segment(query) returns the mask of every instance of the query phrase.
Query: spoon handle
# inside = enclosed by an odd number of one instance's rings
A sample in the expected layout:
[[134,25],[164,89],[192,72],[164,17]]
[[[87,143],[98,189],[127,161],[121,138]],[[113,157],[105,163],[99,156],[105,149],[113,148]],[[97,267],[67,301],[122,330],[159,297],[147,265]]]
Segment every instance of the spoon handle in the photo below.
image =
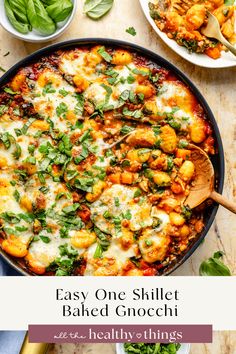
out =
[[220,194],[215,191],[213,191],[210,196],[210,198],[214,200],[216,202],[232,212],[236,214],[236,205],[235,203],[230,201]]
[[236,48],[230,43],[226,40],[222,34],[219,34],[219,37],[217,38],[224,46],[228,48],[228,50],[234,54],[236,57]]

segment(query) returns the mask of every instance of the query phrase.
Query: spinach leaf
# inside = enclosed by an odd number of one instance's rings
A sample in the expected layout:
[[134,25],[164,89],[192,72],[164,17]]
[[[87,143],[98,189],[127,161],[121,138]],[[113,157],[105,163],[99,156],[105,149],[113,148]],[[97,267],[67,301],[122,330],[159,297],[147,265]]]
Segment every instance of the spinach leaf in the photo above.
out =
[[56,26],[52,19],[49,16],[46,10],[40,0],[28,0],[27,5],[27,14],[29,21],[33,28],[39,32],[44,35],[49,35],[55,32],[56,28]]
[[71,13],[73,8],[73,5],[71,1],[69,0],[64,0],[62,1],[56,1],[52,4],[51,5],[46,7],[47,12],[50,17],[56,22],[60,22],[65,20]]
[[199,269],[199,274],[202,276],[231,276],[231,272],[230,270],[220,259],[223,255],[223,253],[219,251],[214,253],[213,257],[210,257],[209,259],[202,262]]
[[99,19],[100,18],[106,14],[112,8],[114,1],[115,0],[85,0],[83,10],[86,15],[95,20]]

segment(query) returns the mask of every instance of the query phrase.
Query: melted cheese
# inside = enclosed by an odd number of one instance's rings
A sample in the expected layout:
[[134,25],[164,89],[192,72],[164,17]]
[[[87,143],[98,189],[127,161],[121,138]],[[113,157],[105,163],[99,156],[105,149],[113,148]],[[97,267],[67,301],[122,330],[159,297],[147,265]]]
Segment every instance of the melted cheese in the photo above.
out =
[[[140,205],[134,201],[134,196],[135,188],[118,185],[114,185],[110,188],[105,190],[101,196],[98,201],[94,202],[91,206],[91,211],[93,220],[97,227],[103,231],[111,234],[115,237],[121,235],[121,229],[119,232],[119,225],[117,228],[114,218],[118,218],[125,219],[125,214],[130,214],[129,226],[130,230],[134,231],[138,231],[142,228],[152,225],[153,221],[151,214],[151,206],[148,202],[144,200],[142,204]],[[110,219],[106,219],[104,216],[107,210],[113,217]],[[115,196],[119,201],[119,206],[115,200]]]

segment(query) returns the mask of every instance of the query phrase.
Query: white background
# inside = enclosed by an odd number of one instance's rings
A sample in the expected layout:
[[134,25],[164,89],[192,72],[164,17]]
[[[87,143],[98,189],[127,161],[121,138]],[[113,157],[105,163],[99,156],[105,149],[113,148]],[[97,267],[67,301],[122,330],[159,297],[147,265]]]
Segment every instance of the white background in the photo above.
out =
[[[127,324],[212,324],[214,330],[236,330],[236,282],[235,277],[0,277],[0,330],[26,330],[29,324]],[[162,301],[132,301],[132,290],[141,287],[149,290],[162,287],[167,291],[179,291],[180,301],[168,303],[173,306],[178,302],[179,312],[178,318],[152,317],[115,317],[115,309],[118,304],[138,308],[143,307],[148,308],[162,305]],[[89,291],[89,296],[85,303],[88,308],[101,307],[109,302],[110,317],[66,317],[62,317],[62,304],[69,304],[76,307],[81,305],[80,301],[67,302],[63,301],[56,301],[56,288],[72,291]],[[125,291],[127,295],[126,301],[99,301],[95,299],[94,294],[98,288],[104,288],[108,291]]]

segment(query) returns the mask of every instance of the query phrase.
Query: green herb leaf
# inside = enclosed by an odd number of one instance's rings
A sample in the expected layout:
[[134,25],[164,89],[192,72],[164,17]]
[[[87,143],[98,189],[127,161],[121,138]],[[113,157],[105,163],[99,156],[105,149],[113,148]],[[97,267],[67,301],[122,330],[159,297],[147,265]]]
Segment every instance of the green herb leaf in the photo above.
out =
[[130,111],[126,106],[123,110],[123,115],[132,117],[137,118],[137,119],[142,117],[142,112],[143,111],[139,110]]
[[136,128],[126,125],[122,127],[120,131],[120,133],[125,134],[127,134],[134,130]]
[[47,244],[47,243],[51,243],[49,242],[51,241],[49,237],[41,235],[39,236],[42,241]]
[[62,102],[57,106],[56,110],[57,116],[61,117],[60,116],[68,111],[68,106],[63,102]]
[[52,83],[49,83],[45,85],[42,92],[44,96],[45,95],[50,93],[54,93],[57,91],[52,87]]
[[27,3],[27,16],[32,27],[39,32],[44,35],[49,35],[55,32],[56,30],[56,26],[52,19],[49,16],[41,1],[39,0],[28,0]]
[[66,214],[71,214],[75,215],[76,210],[80,207],[80,204],[78,203],[74,203],[74,204],[67,206],[62,209],[62,212]]
[[15,145],[15,149],[13,153],[12,154],[14,158],[18,160],[20,158],[22,150],[19,144],[17,142]]
[[95,20],[99,19],[100,18],[106,14],[112,8],[114,1],[115,0],[85,0],[83,10],[86,15]]
[[16,92],[11,89],[12,88],[6,87],[5,86],[4,91],[7,93],[13,95],[19,94],[19,92]]
[[103,250],[103,249],[100,243],[98,243],[94,254],[93,258],[102,258]]
[[229,268],[218,258],[221,258],[223,255],[223,253],[219,251],[215,253],[214,253],[213,257],[209,258],[209,259],[202,262],[199,269],[199,274],[202,276],[231,276],[231,272]]
[[133,36],[135,36],[137,34],[135,28],[134,27],[130,27],[126,29],[126,32]]
[[46,10],[49,16],[56,22],[61,22],[65,20],[71,13],[73,8],[73,3],[69,0],[65,0],[61,1],[56,1],[52,4],[51,5],[46,7]]
[[[24,13],[25,3],[22,8],[20,12],[15,9],[17,8],[14,7],[12,8],[9,0],[4,0],[4,3],[6,14],[10,22],[15,29],[19,32],[23,34],[27,34],[29,32],[30,26],[29,26],[27,18],[26,16],[26,20],[27,21],[25,24],[22,20],[25,16]],[[18,17],[17,19],[16,13],[17,11]],[[21,19],[20,21],[19,19],[20,17]]]
[[97,52],[102,56],[105,61],[110,62],[111,62],[112,58],[110,54],[107,52],[106,51],[104,46],[103,46],[99,48]]
[[135,198],[139,197],[142,193],[141,189],[137,188],[134,193],[134,198]]
[[13,194],[14,197],[17,202],[19,202],[20,198],[20,193],[17,191],[19,190],[15,190]]
[[60,89],[59,91],[59,95],[60,94],[64,97],[65,97],[70,93],[64,89]]
[[225,5],[229,6],[233,6],[234,4],[234,0],[225,0],[224,3]]
[[8,109],[9,108],[5,105],[0,105],[0,116],[2,116]]

